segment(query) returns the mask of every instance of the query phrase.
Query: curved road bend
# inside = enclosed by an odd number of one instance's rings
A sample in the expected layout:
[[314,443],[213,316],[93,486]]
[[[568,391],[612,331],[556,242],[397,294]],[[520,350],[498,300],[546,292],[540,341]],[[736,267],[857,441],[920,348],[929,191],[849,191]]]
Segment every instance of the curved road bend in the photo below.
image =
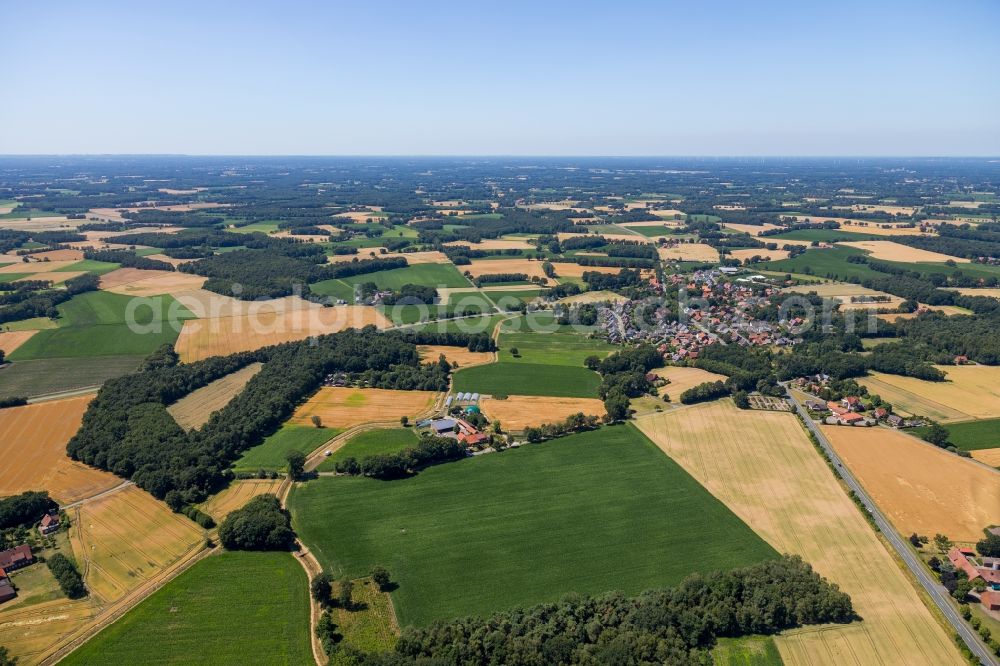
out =
[[949,601],[948,593],[932,576],[911,550],[839,457],[820,429],[813,421],[803,406],[789,391],[787,397],[835,466],[838,472],[850,489],[854,491],[872,516],[877,526],[953,628],[984,666],[1000,666],[1000,664],[971,628],[961,617]]

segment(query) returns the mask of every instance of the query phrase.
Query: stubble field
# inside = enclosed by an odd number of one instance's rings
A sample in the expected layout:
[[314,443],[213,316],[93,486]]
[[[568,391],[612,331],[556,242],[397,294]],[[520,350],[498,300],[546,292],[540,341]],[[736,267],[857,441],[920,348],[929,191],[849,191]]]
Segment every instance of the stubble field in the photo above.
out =
[[905,535],[913,533],[929,536],[940,533],[956,541],[969,542],[981,539],[983,527],[1000,523],[1000,475],[966,459],[920,441],[909,435],[887,428],[858,428],[835,426],[822,426],[822,430],[840,456],[900,532]]
[[66,453],[66,444],[79,427],[84,412],[94,395],[87,395],[22,406],[0,409],[0,490],[0,496],[14,495],[29,490],[48,490],[52,496],[62,503],[68,503],[92,496],[119,484],[122,480],[113,475],[71,460]]
[[946,382],[931,382],[909,377],[872,372],[870,376],[858,379],[860,383],[868,387],[870,393],[878,394],[889,403],[907,412],[926,416],[941,422],[963,421],[978,418],[990,418],[1000,414],[1000,366],[967,365],[963,366],[934,366],[946,373]]
[[438,393],[429,391],[415,391],[376,389],[360,389],[341,387],[322,387],[304,404],[295,411],[289,423],[303,425],[310,425],[312,416],[319,416],[324,426],[344,428],[369,422],[386,421],[397,421],[402,416],[407,416],[411,419],[429,409]]
[[266,311],[256,315],[228,316],[185,321],[174,346],[182,361],[191,362],[219,355],[226,355],[241,351],[252,351],[266,346],[305,339],[311,336],[332,333],[349,328],[359,328],[372,324],[380,328],[387,328],[391,323],[375,308],[367,306],[342,306],[333,308],[311,309],[305,308],[283,312]]
[[241,369],[212,382],[205,386],[194,391],[169,406],[167,410],[178,424],[186,430],[198,429],[207,422],[212,414],[226,406],[264,366],[260,363],[253,363]]
[[75,558],[90,592],[105,603],[117,600],[201,545],[204,539],[204,532],[196,523],[181,514],[174,513],[164,504],[136,486],[129,487],[80,506],[73,511],[70,536]]
[[244,506],[248,501],[261,494],[278,494],[285,480],[280,479],[245,479],[233,481],[229,486],[212,496],[200,506],[200,509],[212,517],[217,523],[221,523],[224,518],[231,512]]
[[420,355],[422,362],[427,363],[437,362],[442,353],[450,363],[458,363],[458,367],[463,368],[486,364],[494,361],[494,354],[489,352],[473,352],[464,347],[425,345],[418,345],[417,349]]
[[505,399],[483,398],[480,403],[481,410],[491,421],[499,420],[504,431],[520,431],[527,427],[536,427],[541,425],[560,422],[572,415],[581,412],[586,415],[603,416],[605,412],[604,404],[601,400],[592,398],[563,398],[543,396],[525,396],[511,395]]
[[916,592],[808,440],[796,418],[790,414],[738,410],[728,399],[640,418],[638,427],[778,551],[798,554],[849,594],[863,622],[846,626],[811,627],[790,632],[775,639],[787,666],[825,664],[868,666],[872,664],[964,664],[949,638],[935,621]]

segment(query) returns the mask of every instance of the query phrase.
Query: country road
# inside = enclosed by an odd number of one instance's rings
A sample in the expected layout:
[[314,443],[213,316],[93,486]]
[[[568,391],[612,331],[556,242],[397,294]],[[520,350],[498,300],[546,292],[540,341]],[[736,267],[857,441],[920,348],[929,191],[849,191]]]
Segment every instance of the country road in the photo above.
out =
[[1000,666],[997,660],[980,640],[979,636],[961,617],[950,602],[948,592],[931,575],[866,492],[861,485],[841,460],[820,429],[813,421],[803,406],[789,391],[786,398],[792,403],[810,431],[816,438],[848,487],[856,494],[872,516],[879,529],[949,623],[984,666]]

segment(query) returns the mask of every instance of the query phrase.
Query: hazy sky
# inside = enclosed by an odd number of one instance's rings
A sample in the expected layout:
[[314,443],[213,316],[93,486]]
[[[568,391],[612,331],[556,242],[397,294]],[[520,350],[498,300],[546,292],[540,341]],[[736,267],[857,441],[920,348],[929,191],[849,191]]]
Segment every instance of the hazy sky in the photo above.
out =
[[240,2],[0,0],[0,153],[682,155],[1000,155],[1000,2],[994,0],[821,2],[783,1],[475,1]]

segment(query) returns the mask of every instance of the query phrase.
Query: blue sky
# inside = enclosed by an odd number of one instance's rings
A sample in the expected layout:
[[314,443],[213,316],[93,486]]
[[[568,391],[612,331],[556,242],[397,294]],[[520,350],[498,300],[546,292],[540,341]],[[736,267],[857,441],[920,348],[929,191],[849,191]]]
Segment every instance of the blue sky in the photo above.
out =
[[506,155],[1000,155],[1000,3],[994,0],[825,2],[761,1],[385,2],[209,2],[81,2],[10,0],[0,3],[0,153],[381,154]]

